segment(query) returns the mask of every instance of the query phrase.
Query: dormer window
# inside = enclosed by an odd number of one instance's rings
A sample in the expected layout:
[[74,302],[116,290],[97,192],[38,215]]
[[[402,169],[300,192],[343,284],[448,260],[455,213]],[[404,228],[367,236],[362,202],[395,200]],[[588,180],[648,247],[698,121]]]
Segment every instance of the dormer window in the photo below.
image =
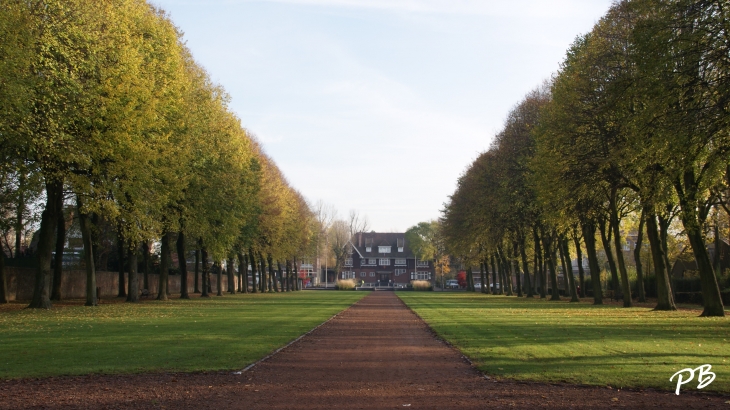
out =
[[398,252],[404,252],[404,247],[398,247]]
[[391,253],[391,246],[379,246],[378,249],[379,249],[378,252],[381,253]]
[[366,250],[366,252],[371,252],[372,250],[373,249],[369,246],[365,248]]

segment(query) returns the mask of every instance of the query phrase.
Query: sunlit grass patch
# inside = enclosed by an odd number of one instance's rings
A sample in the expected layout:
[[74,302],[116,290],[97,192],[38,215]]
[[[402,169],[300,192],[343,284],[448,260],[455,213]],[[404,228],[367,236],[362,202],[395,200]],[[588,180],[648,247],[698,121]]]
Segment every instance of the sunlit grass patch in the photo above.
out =
[[240,369],[299,336],[366,295],[360,292],[324,292],[307,291],[281,294],[249,294],[186,300],[174,299],[168,302],[155,301],[138,304],[110,304],[92,308],[77,306],[48,310],[14,310],[0,313],[0,378],[34,377],[96,373],[128,373],[154,371],[183,371]]
[[[710,363],[717,376],[714,382],[702,390],[730,392],[730,318],[698,318],[700,311],[655,312],[647,308],[625,308],[614,306],[594,306],[589,303],[548,302],[543,300],[456,292],[404,293],[397,294],[442,337],[456,346],[482,370],[489,374],[521,380],[578,383],[619,387],[653,387],[673,391],[676,385],[668,380],[677,370]],[[682,390],[695,389],[698,383],[690,382]]]

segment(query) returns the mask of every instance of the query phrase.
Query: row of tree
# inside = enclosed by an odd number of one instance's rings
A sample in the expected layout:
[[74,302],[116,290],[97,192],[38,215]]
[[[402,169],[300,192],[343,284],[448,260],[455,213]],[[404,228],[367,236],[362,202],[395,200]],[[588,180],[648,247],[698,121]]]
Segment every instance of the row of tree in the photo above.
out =
[[[253,291],[265,289],[267,261],[271,275],[275,263],[284,263],[289,280],[280,282],[283,288],[291,290],[297,257],[309,252],[314,229],[312,213],[302,196],[289,186],[279,170],[227,106],[229,98],[221,87],[213,83],[185,46],[182,35],[165,13],[143,0],[7,0],[0,3],[0,203],[0,221],[4,228],[16,228],[16,249],[33,198],[39,198],[40,227],[37,237],[37,272],[31,308],[50,308],[51,263],[55,246],[61,246],[55,257],[59,277],[65,232],[62,210],[65,202],[75,201],[82,236],[87,277],[87,305],[96,305],[95,262],[101,226],[113,226],[121,258],[128,258],[128,301],[138,300],[137,254],[148,255],[151,241],[161,242],[159,299],[166,299],[173,238],[180,261],[182,298],[187,298],[185,255],[191,246],[200,251],[204,273],[210,258],[218,264],[227,259],[230,276],[234,265],[253,268]],[[7,302],[7,287],[4,272],[0,268],[0,299]],[[120,294],[124,294],[124,271],[120,271]],[[245,279],[241,291],[249,290]]]
[[[718,281],[718,263],[710,260],[706,246],[710,235],[719,243],[718,229],[707,218],[720,207],[727,212],[730,179],[730,8],[726,0],[617,0],[590,33],[576,38],[558,72],[549,83],[532,92],[512,110],[489,150],[480,155],[462,176],[443,213],[443,232],[452,253],[497,272],[516,275],[518,296],[525,290],[530,297],[538,281],[542,298],[550,286],[553,299],[558,299],[557,266],[562,263],[563,272],[571,272],[571,246],[579,261],[586,250],[595,304],[603,303],[597,248],[602,247],[607,258],[614,292],[622,294],[624,306],[632,306],[630,283],[623,252],[622,222],[628,214],[640,216],[636,252],[637,297],[643,302],[645,293],[640,252],[646,230],[657,287],[657,310],[675,310],[668,270],[667,237],[672,218],[677,217],[691,247],[701,281],[704,316],[725,316]],[[572,300],[578,300],[577,285],[571,273],[567,284]],[[579,262],[580,293],[585,292],[584,273]],[[505,279],[506,291],[511,293],[512,280]]]

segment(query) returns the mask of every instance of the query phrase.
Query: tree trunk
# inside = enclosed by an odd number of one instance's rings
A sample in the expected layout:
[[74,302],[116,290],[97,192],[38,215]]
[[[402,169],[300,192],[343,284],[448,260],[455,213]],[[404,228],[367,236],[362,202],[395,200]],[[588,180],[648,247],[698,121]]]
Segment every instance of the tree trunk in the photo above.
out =
[[223,296],[222,287],[222,270],[223,272],[222,263],[220,262],[215,262],[214,265],[214,269],[216,273],[217,287],[216,292],[216,296]]
[[267,254],[267,259],[269,271],[269,281],[270,287],[269,285],[270,290],[271,290],[278,293],[279,292],[277,283],[276,272],[273,265],[273,260],[271,254]]
[[682,207],[680,216],[692,249],[698,268],[704,305],[704,309],[701,316],[725,316],[724,309],[717,280],[706,248],[705,243],[695,209],[684,209],[688,204],[681,204]]
[[121,226],[119,226],[117,233],[117,244],[118,264],[119,262],[118,271],[118,293],[117,297],[126,297],[125,274],[125,240],[124,240]]
[[663,251],[664,265],[668,275],[671,279],[672,264],[670,262],[668,255],[668,245],[667,243],[669,226],[671,222],[670,218],[666,218],[662,215],[657,215],[659,223],[659,227],[660,243]]
[[719,212],[716,204],[715,206],[715,218],[713,226],[714,244],[715,250],[713,256],[713,265],[716,277],[722,277],[721,258],[721,242],[719,230]]
[[234,275],[234,260],[232,256],[229,256],[227,263],[228,293],[232,294],[236,294],[236,289]]
[[248,293],[248,265],[247,258],[242,252],[238,252],[239,270],[239,285],[241,293]]
[[178,260],[180,276],[180,299],[189,299],[188,281],[187,274],[187,265],[185,243],[185,236],[182,230],[178,234],[176,245],[176,249],[178,256]]
[[150,249],[151,245],[149,241],[145,240],[142,245],[143,265],[143,289],[149,291],[149,280],[150,258]]
[[249,262],[252,269],[252,293],[256,293],[258,292],[257,281],[257,266],[253,251],[250,247],[249,249]]
[[196,248],[195,253],[195,257],[194,278],[194,293],[201,293],[199,284],[200,278],[200,270],[199,266],[200,264],[200,250]]
[[562,236],[559,236],[557,242],[557,249],[558,249],[561,266],[561,269],[563,273],[564,279],[564,292],[566,296],[570,294],[570,290],[568,274],[568,269],[566,263],[563,245],[563,240]]
[[128,248],[128,293],[126,301],[129,302],[139,302],[139,284],[137,274],[137,247],[130,241]]
[[534,291],[532,281],[530,275],[529,266],[526,253],[525,246],[525,241],[524,234],[520,236],[519,252],[523,267],[525,281],[524,285],[526,290],[526,297],[530,298],[534,298]]
[[620,224],[615,196],[614,194],[611,204],[610,222],[612,226],[614,243],[614,247],[616,252],[616,259],[620,275],[623,297],[623,307],[632,307],[632,298],[630,284],[626,267],[623,253],[622,238],[620,232]]
[[557,281],[557,269],[556,265],[555,254],[552,243],[554,240],[545,234],[543,237],[543,245],[548,268],[550,276],[551,294],[550,300],[560,300]]
[[168,276],[171,263],[170,252],[170,233],[164,232],[161,238],[160,273],[159,275],[158,292],[157,300],[168,301]]
[[46,182],[46,192],[47,196],[46,205],[41,217],[40,232],[39,230],[37,249],[38,269],[37,267],[33,296],[28,308],[37,308],[50,309],[52,306],[49,296],[49,281],[51,273],[51,264],[54,235],[58,221],[57,208],[56,204],[59,196],[63,194],[63,182]]
[[650,205],[645,205],[643,211],[645,216],[647,237],[649,241],[657,286],[657,304],[654,310],[676,310],[676,306],[674,300],[668,273],[665,263],[664,252],[658,230],[656,216]]
[[642,303],[646,302],[644,282],[643,268],[641,258],[641,252],[643,240],[643,233],[645,221],[644,213],[642,209],[638,230],[637,237],[636,246],[633,252],[636,267],[637,281],[637,285],[638,301]]
[[570,290],[571,302],[579,302],[580,300],[578,297],[578,295],[575,282],[575,278],[573,274],[572,267],[572,263],[570,254],[569,249],[569,240],[564,236],[562,243],[567,270],[568,283]]
[[91,227],[89,226],[91,222],[89,216],[82,211],[83,204],[81,199],[77,195],[77,206],[80,229],[82,237],[86,277],[86,301],[85,306],[98,306],[98,297],[101,295],[97,295],[95,271],[95,260],[92,241]]
[[611,248],[612,248],[610,243],[611,231],[606,231],[605,221],[601,221],[598,225],[600,233],[601,239],[605,254],[607,258],[608,263],[611,274],[611,286],[614,293],[614,299],[618,300],[618,295],[620,292],[620,288],[618,276],[617,269]]
[[21,172],[18,180],[18,194],[15,219],[15,253],[10,257],[20,257],[21,253],[21,245],[22,233],[24,225],[23,221],[26,206],[25,201],[25,186],[26,176],[24,172]]
[[513,262],[514,271],[516,276],[516,280],[517,294],[518,298],[523,296],[522,289],[522,285],[520,268],[518,258],[517,260],[518,248],[518,242],[513,240],[513,248],[510,256]]
[[481,285],[480,292],[482,293],[486,293],[486,276],[488,276],[488,272],[485,277],[486,270],[486,266],[485,261],[482,261],[480,265],[480,275]]
[[536,258],[538,262],[536,269],[539,273],[540,281],[540,298],[542,299],[546,298],[546,273],[544,267],[543,255],[544,255],[541,244],[541,241],[537,226],[533,226],[533,236]]
[[581,248],[580,243],[580,239],[576,228],[574,226],[573,233],[573,240],[576,250],[577,263],[579,272],[579,297],[582,298],[586,297],[585,288],[585,274],[583,266],[583,257]]
[[201,281],[201,286],[202,290],[201,297],[210,297],[209,285],[207,282],[209,279],[208,253],[206,248],[202,244],[201,240],[201,251],[200,249],[201,257],[202,268]]
[[297,259],[298,258],[294,257],[294,275],[296,286],[296,290],[302,290],[302,282],[300,278],[299,280],[299,264],[297,263]]
[[281,291],[282,292],[286,292],[285,282],[286,282],[285,272],[282,270],[282,266],[280,260],[277,260],[276,265],[277,263],[277,270],[279,274],[279,283]]
[[264,293],[270,290],[268,284],[269,286],[268,279],[269,281],[268,275],[266,269],[266,261],[262,253],[259,251],[260,272],[261,278],[260,280],[261,284],[261,292]]
[[0,303],[3,304],[9,303],[9,299],[7,281],[5,269],[5,253],[2,251],[0,251]]
[[[495,294],[499,294],[500,290],[498,290],[497,272],[494,253],[493,252],[490,256],[490,263],[492,271],[492,294],[497,295]],[[499,289],[501,289],[501,285],[500,284]]]
[[600,277],[600,268],[597,255],[595,239],[596,231],[596,224],[592,221],[582,220],[581,225],[584,242],[586,246],[587,257],[589,261],[589,266],[592,285],[593,289],[594,305],[603,305],[602,300],[603,298]]
[[288,283],[287,281],[288,290],[290,291],[294,291],[294,282],[295,278],[291,262],[291,261],[287,259],[285,260],[285,264],[288,274],[287,272]]
[[502,269],[504,272],[504,281],[506,288],[506,296],[513,296],[512,280],[512,276],[510,263],[501,246],[499,246],[498,250],[501,262]]
[[63,270],[63,259],[66,237],[66,232],[65,219],[63,211],[63,195],[59,195],[57,199],[57,209],[58,217],[56,243],[55,249],[54,266],[53,278],[51,292],[51,301],[61,301],[61,290]]

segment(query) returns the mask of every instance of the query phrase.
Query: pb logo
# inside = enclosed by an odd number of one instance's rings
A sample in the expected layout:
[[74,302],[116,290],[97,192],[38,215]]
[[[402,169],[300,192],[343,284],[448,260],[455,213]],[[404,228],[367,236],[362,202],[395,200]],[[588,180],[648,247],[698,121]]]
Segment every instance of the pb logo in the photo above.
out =
[[[677,371],[670,379],[670,383],[676,376],[677,378],[676,395],[679,395],[681,386],[688,383],[694,379],[695,372],[699,370],[697,378],[698,384],[697,389],[701,389],[707,386],[713,382],[716,376],[715,373],[710,371],[712,365],[706,364],[694,369],[688,368]],[[687,373],[689,377],[685,379],[683,375]]]

